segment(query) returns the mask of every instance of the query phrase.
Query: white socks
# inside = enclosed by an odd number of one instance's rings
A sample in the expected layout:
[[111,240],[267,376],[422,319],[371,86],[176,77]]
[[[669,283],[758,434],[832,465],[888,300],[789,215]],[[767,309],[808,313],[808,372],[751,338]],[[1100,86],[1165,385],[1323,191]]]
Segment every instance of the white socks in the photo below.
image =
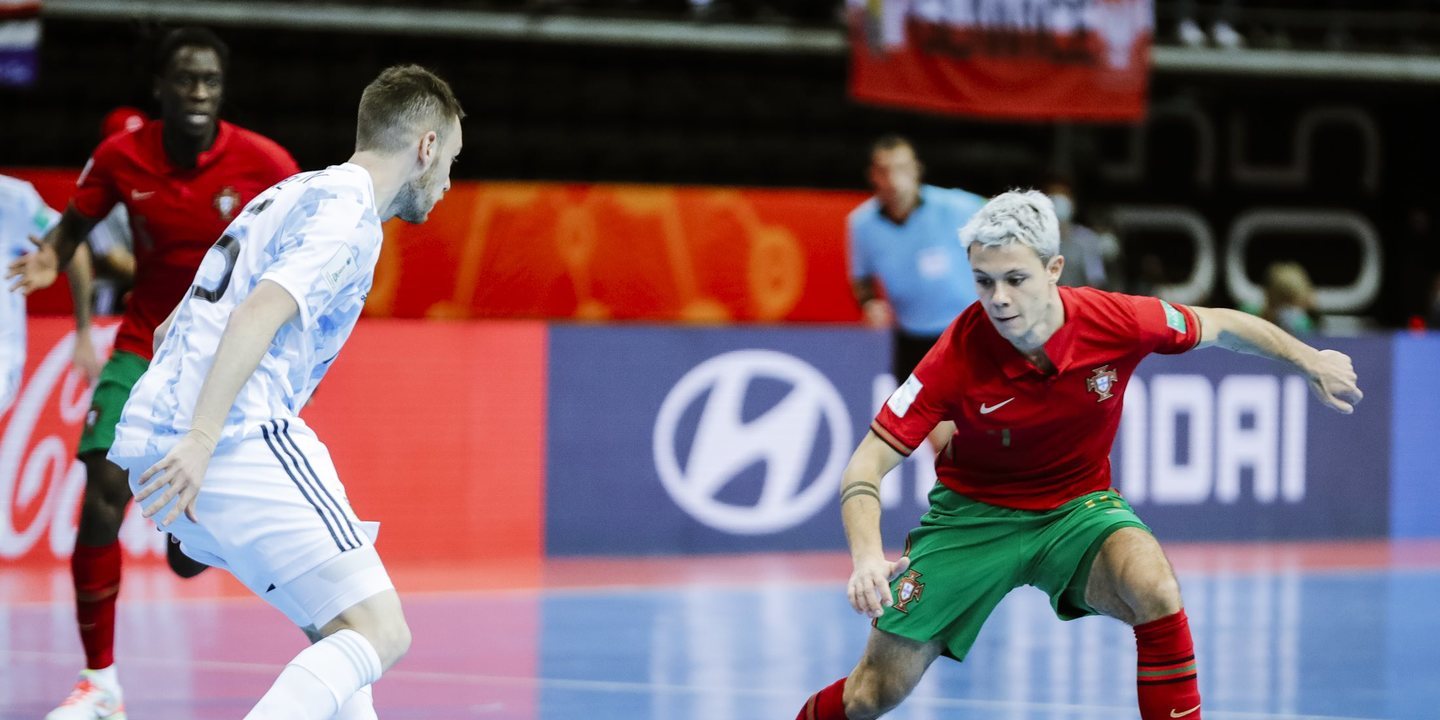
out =
[[244,720],[330,720],[353,695],[380,678],[382,671],[381,661],[371,643],[358,632],[346,629],[337,632],[305,649],[286,666],[271,688]]
[[334,720],[378,720],[373,704],[372,686],[367,685],[361,688],[351,696],[338,713],[334,716]]
[[91,678],[108,690],[118,693],[120,688],[116,669],[116,665],[113,663],[107,667],[102,669],[88,669]]

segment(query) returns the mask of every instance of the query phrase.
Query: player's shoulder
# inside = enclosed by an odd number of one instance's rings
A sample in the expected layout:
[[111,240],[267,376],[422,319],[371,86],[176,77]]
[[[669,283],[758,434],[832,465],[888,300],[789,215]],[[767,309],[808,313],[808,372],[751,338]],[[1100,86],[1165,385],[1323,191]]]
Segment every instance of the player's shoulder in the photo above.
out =
[[123,160],[138,161],[146,155],[144,141],[147,135],[160,132],[160,123],[149,122],[134,130],[116,133],[107,137],[97,145],[91,156],[91,162],[98,164],[107,165]]
[[309,215],[319,212],[350,215],[358,213],[362,215],[373,214],[372,182],[364,168],[348,163],[295,175],[291,181],[296,190],[295,205],[308,209]]
[[870,197],[848,213],[847,222],[852,231],[874,221],[880,214],[880,204],[877,198]]
[[270,138],[255,131],[236,125],[227,123],[233,135],[232,144],[247,155],[265,161],[285,178],[299,172],[298,164],[284,147]]
[[[976,347],[975,340],[983,333],[995,333],[982,305],[979,301],[970,304],[955,318],[937,340],[937,344],[944,352],[954,354],[963,354]],[[962,362],[959,366],[966,365]]]
[[945,188],[924,184],[921,188],[922,197],[928,202],[933,202],[966,213],[972,213],[979,209],[986,201],[984,197],[962,190],[954,188]]
[[7,203],[32,202],[38,199],[39,195],[31,183],[22,179],[0,174],[0,199]]
[[1146,304],[1154,303],[1158,308],[1160,301],[1156,298],[1102,290],[1089,287],[1072,287],[1062,286],[1060,290],[1068,313],[1074,318],[1067,317],[1067,322],[1072,319],[1081,323],[1090,334],[1112,336],[1134,340],[1136,336],[1139,314]]

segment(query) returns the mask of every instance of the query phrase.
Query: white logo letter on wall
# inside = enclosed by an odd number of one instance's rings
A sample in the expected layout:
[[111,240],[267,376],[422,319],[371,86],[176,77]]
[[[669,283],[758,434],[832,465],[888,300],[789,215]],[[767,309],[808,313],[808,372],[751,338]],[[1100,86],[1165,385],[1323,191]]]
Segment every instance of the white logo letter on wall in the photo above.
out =
[[[806,521],[833,499],[851,442],[849,413],[833,384],[811,365],[784,353],[765,350],[740,350],[716,356],[695,367],[677,383],[661,405],[654,430],[653,451],[658,474],[667,492],[682,509],[712,528],[739,534],[777,533]],[[727,485],[755,463],[764,464],[763,489],[754,505],[734,504],[717,499]],[[744,418],[745,401],[754,381],[762,379],[781,383],[790,387],[778,403],[753,419]],[[687,456],[680,458],[680,419],[701,402]],[[824,443],[829,447],[821,469],[811,472],[811,459]]]

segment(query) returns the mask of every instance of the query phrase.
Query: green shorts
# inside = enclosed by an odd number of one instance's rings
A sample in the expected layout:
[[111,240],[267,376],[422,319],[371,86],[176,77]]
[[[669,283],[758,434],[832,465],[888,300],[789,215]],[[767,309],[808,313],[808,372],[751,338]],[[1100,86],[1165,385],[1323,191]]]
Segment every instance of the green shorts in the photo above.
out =
[[1055,614],[1064,621],[1097,613],[1083,601],[1092,561],[1106,538],[1121,527],[1136,527],[1149,531],[1125,500],[1113,491],[1089,493],[1048,512],[1019,510],[977,502],[938,484],[929,497],[932,506],[906,540],[911,569],[893,583],[894,603],[874,624],[878,629],[921,642],[943,641],[945,655],[962,660],[974,642],[983,623],[1006,594],[1020,585],[1033,585],[1049,595]]
[[76,456],[82,456],[92,451],[108,451],[114,442],[115,430],[126,402],[132,389],[148,367],[148,361],[143,357],[124,351],[115,351],[104,366],[93,394],[91,407],[87,414]]

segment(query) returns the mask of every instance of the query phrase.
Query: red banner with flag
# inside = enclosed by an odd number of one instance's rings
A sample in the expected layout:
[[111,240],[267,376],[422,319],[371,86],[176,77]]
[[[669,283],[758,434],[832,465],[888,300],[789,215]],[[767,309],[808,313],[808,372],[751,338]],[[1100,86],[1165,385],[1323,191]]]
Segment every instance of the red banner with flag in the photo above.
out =
[[1060,120],[1138,122],[1144,118],[1154,20],[1152,0],[986,0],[946,3],[929,0],[848,0],[852,49],[851,94],[860,101],[943,113],[1040,121]]

